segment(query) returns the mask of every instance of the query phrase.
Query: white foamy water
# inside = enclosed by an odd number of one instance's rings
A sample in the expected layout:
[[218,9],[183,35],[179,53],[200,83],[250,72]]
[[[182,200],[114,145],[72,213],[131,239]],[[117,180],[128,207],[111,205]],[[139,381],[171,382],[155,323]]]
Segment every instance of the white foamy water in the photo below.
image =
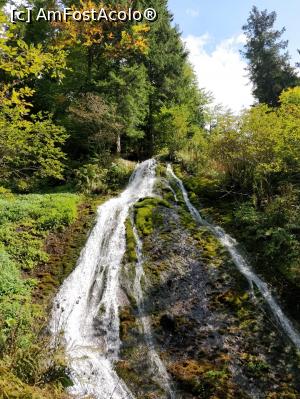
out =
[[175,174],[170,164],[167,166],[167,172],[170,177],[174,179],[181,191],[186,205],[191,215],[197,223],[208,228],[215,237],[217,237],[220,242],[228,251],[234,263],[238,269],[247,279],[251,287],[255,285],[266,302],[269,306],[273,314],[286,334],[298,349],[300,349],[300,336],[298,331],[294,327],[291,322],[283,312],[281,308],[273,296],[267,284],[258,276],[256,274],[238,249],[238,243],[220,227],[212,225],[202,218],[199,212],[191,203],[187,192],[182,182]]
[[125,231],[125,223],[130,207],[141,198],[152,195],[155,178],[156,161],[152,159],[139,164],[131,178],[128,186],[119,197],[111,199],[99,207],[96,223],[87,241],[74,270],[62,285],[54,301],[50,329],[55,340],[61,339],[65,347],[72,380],[74,384],[68,391],[77,398],[92,397],[96,399],[117,399],[134,398],[123,381],[119,379],[112,364],[117,360],[120,347],[119,328],[119,316],[118,312],[120,293],[119,280],[120,266],[126,248]]

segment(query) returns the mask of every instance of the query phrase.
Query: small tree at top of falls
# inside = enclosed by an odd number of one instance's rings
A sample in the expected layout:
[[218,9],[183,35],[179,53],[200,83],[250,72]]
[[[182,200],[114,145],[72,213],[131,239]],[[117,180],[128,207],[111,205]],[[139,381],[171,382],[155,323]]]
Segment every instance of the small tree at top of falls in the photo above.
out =
[[289,63],[289,55],[286,49],[288,45],[288,41],[279,40],[286,29],[278,30],[273,29],[274,24],[277,16],[275,12],[268,13],[267,10],[260,11],[254,6],[247,21],[243,27],[247,40],[243,54],[249,62],[248,67],[249,75],[254,87],[253,93],[260,103],[265,103],[271,106],[277,106],[280,94],[285,89],[299,85],[299,79],[294,68]]

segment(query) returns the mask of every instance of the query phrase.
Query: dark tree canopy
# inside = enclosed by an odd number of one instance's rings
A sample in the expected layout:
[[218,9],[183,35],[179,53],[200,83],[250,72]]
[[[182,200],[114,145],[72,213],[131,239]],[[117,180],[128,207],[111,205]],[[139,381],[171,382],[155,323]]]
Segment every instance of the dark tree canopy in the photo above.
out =
[[[137,0],[133,2],[115,0],[111,2],[104,0],[75,1],[71,0],[28,0],[34,16],[41,7],[54,10],[72,6],[81,11],[85,11],[102,6],[120,8],[129,6],[141,10],[152,7],[157,11],[158,19],[150,23],[146,21],[137,23],[133,21],[113,23],[109,21],[79,23],[71,20],[51,22],[33,20],[31,24],[19,23],[7,26],[11,38],[3,43],[3,51],[8,52],[6,64],[0,65],[0,88],[6,89],[7,82],[12,95],[16,89],[14,77],[14,62],[15,54],[19,54],[20,63],[37,60],[25,76],[23,71],[19,71],[18,96],[22,98],[25,89],[30,103],[26,108],[27,118],[31,115],[50,115],[54,123],[66,132],[63,148],[66,166],[71,172],[81,164],[94,163],[101,167],[108,154],[112,159],[117,156],[133,159],[140,159],[151,156],[158,151],[167,150],[175,134],[172,129],[160,130],[168,122],[170,126],[180,126],[180,139],[176,149],[197,134],[203,125],[205,96],[198,88],[194,73],[188,63],[186,51],[177,27],[173,27],[171,14],[166,0]],[[9,125],[10,108],[5,115],[5,122]],[[18,123],[23,123],[24,114],[20,113]],[[10,107],[12,108],[15,101],[12,97]],[[17,127],[12,126],[12,132],[17,131]],[[56,71],[60,64],[61,73]],[[42,65],[38,60],[43,59]]]
[[247,38],[247,42],[243,54],[248,61],[248,67],[249,75],[254,87],[253,94],[260,103],[265,103],[273,106],[277,106],[280,93],[286,88],[293,87],[299,84],[299,79],[294,68],[290,65],[288,52],[287,52],[288,41],[280,40],[286,28],[279,30],[274,29],[274,25],[277,16],[275,12],[268,13],[268,10],[259,11],[255,5],[251,11],[247,23],[243,26],[243,30]]

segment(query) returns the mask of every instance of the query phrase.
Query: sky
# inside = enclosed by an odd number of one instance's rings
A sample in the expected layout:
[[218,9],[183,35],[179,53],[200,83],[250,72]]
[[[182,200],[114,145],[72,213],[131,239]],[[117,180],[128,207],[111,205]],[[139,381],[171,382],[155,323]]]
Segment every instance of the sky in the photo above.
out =
[[178,25],[184,41],[190,53],[189,57],[197,76],[200,87],[205,89],[213,94],[216,104],[221,104],[237,112],[243,108],[251,105],[254,101],[251,91],[251,84],[245,71],[246,63],[239,51],[246,41],[241,28],[246,22],[251,9],[254,4],[261,10],[276,11],[277,15],[276,28],[286,27],[286,31],[283,36],[283,40],[290,40],[288,49],[291,56],[291,63],[294,64],[300,61],[300,56],[297,51],[300,46],[300,0],[183,0],[169,0],[169,8],[174,16],[174,22]]

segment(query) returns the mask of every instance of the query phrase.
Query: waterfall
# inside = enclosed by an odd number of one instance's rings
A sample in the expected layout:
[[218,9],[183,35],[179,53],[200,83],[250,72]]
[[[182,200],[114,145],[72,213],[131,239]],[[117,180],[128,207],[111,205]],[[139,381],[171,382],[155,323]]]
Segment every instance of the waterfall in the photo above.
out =
[[272,312],[284,331],[297,348],[300,349],[300,335],[293,326],[291,322],[285,315],[273,296],[267,284],[258,276],[254,272],[246,260],[241,254],[238,249],[238,243],[220,227],[212,225],[202,218],[199,212],[191,203],[183,183],[175,174],[170,164],[167,167],[167,172],[175,181],[181,192],[186,205],[192,217],[198,224],[206,227],[220,242],[228,251],[234,263],[238,269],[247,279],[251,287],[255,285],[270,308]]
[[54,301],[51,320],[49,328],[53,336],[53,342],[62,339],[65,348],[73,386],[69,388],[69,393],[81,398],[88,395],[98,399],[127,399],[133,397],[123,381],[119,379],[112,364],[117,360],[120,347],[118,310],[120,302],[120,294],[119,279],[120,267],[126,247],[125,232],[125,222],[131,206],[140,199],[152,195],[155,178],[156,161],[152,159],[139,164],[132,175],[128,186],[119,197],[111,199],[98,208],[98,213],[96,223],[79,258],[75,269],[63,283]]
[[144,259],[143,261],[142,243],[133,220],[132,223],[133,232],[136,243],[136,252],[137,256],[136,271],[133,289],[133,293],[137,304],[138,309],[143,332],[148,351],[148,355],[150,360],[153,377],[167,394],[169,399],[174,399],[175,397],[170,385],[169,376],[166,369],[157,352],[156,352],[152,336],[151,326],[149,318],[145,315],[143,291],[141,284],[142,279],[146,279],[143,267]]

